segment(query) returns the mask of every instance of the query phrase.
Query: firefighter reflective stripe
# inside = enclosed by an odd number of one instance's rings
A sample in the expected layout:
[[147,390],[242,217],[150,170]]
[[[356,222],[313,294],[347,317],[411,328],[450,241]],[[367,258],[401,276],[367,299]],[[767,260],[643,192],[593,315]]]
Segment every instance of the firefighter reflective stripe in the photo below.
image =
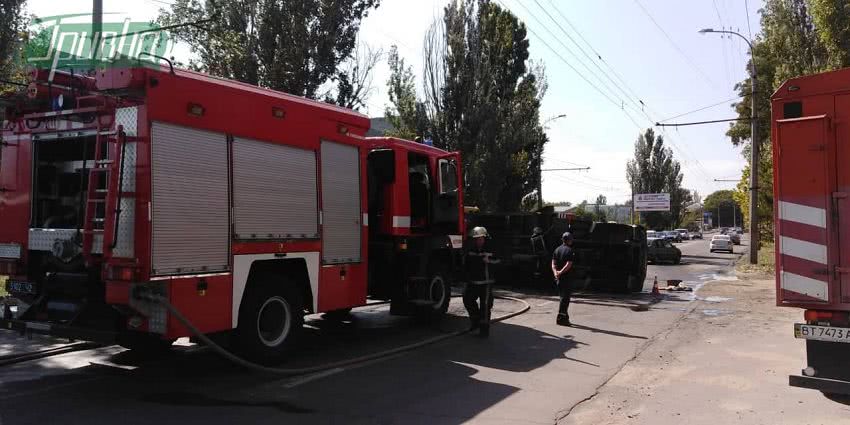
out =
[[237,137],[233,142],[233,181],[234,229],[237,239],[318,239],[318,205],[316,155],[314,151]]
[[783,201],[779,201],[779,218],[783,220],[810,225],[822,228],[826,228],[826,212],[824,209]]
[[411,219],[410,216],[393,216],[392,222],[392,226],[395,228],[409,228],[411,223]]
[[360,164],[360,155],[357,147],[328,141],[321,141],[322,220],[322,263],[330,264],[361,262],[361,234],[363,230],[361,225]]
[[362,213],[362,225],[364,226],[368,226],[369,222],[368,221],[368,214],[364,213],[363,215]]
[[780,251],[782,254],[791,256],[826,265],[827,263],[827,246],[788,237],[784,236],[780,236]]
[[155,275],[222,271],[228,269],[230,245],[228,161],[227,142],[224,134],[157,122],[153,122],[151,132],[152,238],[152,268]]
[[828,301],[828,282],[817,280],[789,272],[783,271],[780,276],[782,289],[815,298],[819,300]]

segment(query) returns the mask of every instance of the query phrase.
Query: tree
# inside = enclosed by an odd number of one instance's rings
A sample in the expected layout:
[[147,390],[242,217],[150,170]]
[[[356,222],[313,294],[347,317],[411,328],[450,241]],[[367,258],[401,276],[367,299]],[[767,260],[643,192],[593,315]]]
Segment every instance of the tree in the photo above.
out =
[[741,216],[741,210],[740,203],[738,199],[738,191],[734,190],[720,190],[712,193],[706,197],[703,205],[704,211],[710,213],[714,218],[714,224],[718,227],[730,227],[734,224],[744,224],[736,218]]
[[666,213],[660,212],[644,212],[645,224],[650,228],[676,227],[680,223],[684,216],[685,207],[693,201],[690,192],[681,187],[683,177],[680,164],[673,157],[672,150],[664,147],[664,141],[661,135],[656,136],[652,129],[647,129],[644,134],[640,134],[635,144],[635,158],[629,161],[626,168],[627,179],[631,186],[633,193],[670,193],[671,211]]
[[[773,192],[772,165],[773,155],[770,143],[770,95],[785,80],[802,75],[850,66],[850,7],[845,0],[767,0],[761,12],[762,32],[753,43],[754,54],[747,65],[747,72],[754,60],[757,70],[757,123],[760,149],[757,205],[760,227],[759,232],[762,240],[773,240]],[[752,144],[749,118],[751,114],[750,96],[751,79],[748,78],[736,85],[742,100],[732,105],[741,120],[731,125],[727,133],[734,145],[744,145],[743,153],[749,162]],[[749,186],[750,166],[745,166],[735,196],[739,202],[746,221],[749,221]]]
[[510,12],[486,0],[456,0],[444,8],[443,18],[435,21],[425,37],[424,67],[423,71],[424,109],[428,122],[428,129],[436,146],[450,150],[459,150],[463,155],[467,201],[486,210],[516,210],[524,196],[535,189],[540,178],[539,171],[544,144],[548,141],[539,121],[539,107],[547,86],[543,68],[530,62],[526,26]]
[[415,80],[411,67],[405,64],[404,59],[399,56],[397,46],[393,45],[390,50],[388,57],[388,64],[390,68],[390,75],[387,85],[390,104],[385,111],[385,116],[393,128],[386,135],[412,140],[417,136],[423,136],[427,129],[428,124],[423,104],[416,99]]
[[[159,24],[169,25],[213,19],[202,27],[190,25],[173,29],[172,33],[176,38],[189,44],[198,57],[190,66],[211,74],[314,99],[322,98],[349,106],[361,106],[368,91],[357,86],[369,80],[362,76],[368,66],[343,66],[356,59],[357,36],[361,22],[371,9],[378,7],[380,0],[248,0],[240,1],[176,0],[169,9],[160,9]],[[323,85],[333,85],[335,93],[318,92]]]
[[595,205],[594,206],[594,213],[596,221],[604,221],[602,222],[608,221],[606,211],[601,207],[607,205],[607,198],[601,194],[597,196]]
[[20,87],[2,81],[22,82],[23,69],[21,56],[25,31],[24,26],[27,20],[24,14],[24,0],[2,0],[0,4],[0,22],[4,22],[0,27],[0,81],[0,94],[13,90],[18,90]]

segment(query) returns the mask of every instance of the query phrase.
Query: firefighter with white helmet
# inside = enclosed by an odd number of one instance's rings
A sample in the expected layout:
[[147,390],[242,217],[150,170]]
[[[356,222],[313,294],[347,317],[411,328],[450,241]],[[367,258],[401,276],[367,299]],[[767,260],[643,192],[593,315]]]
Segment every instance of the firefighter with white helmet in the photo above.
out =
[[471,235],[472,243],[465,256],[465,268],[467,284],[463,296],[463,301],[469,315],[472,329],[479,329],[480,336],[489,336],[489,323],[490,313],[493,303],[492,292],[491,288],[493,281],[490,277],[489,264],[494,264],[499,262],[492,258],[492,254],[485,251],[484,246],[489,235],[486,228],[479,226],[472,229]]

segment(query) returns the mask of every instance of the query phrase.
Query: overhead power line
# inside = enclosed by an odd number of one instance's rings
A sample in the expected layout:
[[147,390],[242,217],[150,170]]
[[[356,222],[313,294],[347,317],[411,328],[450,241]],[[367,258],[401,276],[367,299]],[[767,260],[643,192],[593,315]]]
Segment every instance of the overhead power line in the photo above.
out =
[[748,0],[744,0],[745,10],[747,23],[748,35],[749,39],[752,40],[752,35],[750,22],[749,11]]
[[714,120],[700,121],[696,122],[678,123],[667,123],[669,124],[661,123],[654,124],[659,127],[678,127],[698,125],[717,123],[739,121],[748,121],[752,118],[748,117],[741,117],[739,118],[735,118]]
[[639,0],[634,0],[635,2],[643,12],[652,22],[674,48],[702,78],[706,80],[712,87],[716,88],[716,85],[702,70],[678,45],[673,39],[655,19],[649,12],[640,2]]
[[663,123],[666,121],[668,121],[688,115],[699,112],[731,102],[740,99],[749,95],[749,94],[742,96],[738,96],[709,105],[671,117],[658,121],[659,123]]

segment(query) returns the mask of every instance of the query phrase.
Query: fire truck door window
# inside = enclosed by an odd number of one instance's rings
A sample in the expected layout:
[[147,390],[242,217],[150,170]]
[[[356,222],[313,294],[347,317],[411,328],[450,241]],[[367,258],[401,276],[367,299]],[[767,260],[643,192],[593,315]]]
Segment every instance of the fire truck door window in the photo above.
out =
[[411,153],[408,155],[409,169],[409,193],[410,199],[411,221],[411,230],[426,230],[430,223],[429,214],[431,202],[431,181],[428,166],[428,157]]
[[322,140],[321,147],[322,218],[322,260],[324,264],[352,263],[361,261],[361,243],[362,221],[360,183],[360,155],[357,147]]
[[458,200],[458,186],[457,167],[455,159],[444,158],[439,160],[438,164],[440,176],[440,191],[434,203],[434,224],[441,226],[443,231],[450,232],[456,232],[457,230],[459,211]]
[[152,241],[152,268],[155,275],[223,271],[229,268],[230,233],[229,212],[228,144],[225,134],[157,122],[153,122],[151,130]]

